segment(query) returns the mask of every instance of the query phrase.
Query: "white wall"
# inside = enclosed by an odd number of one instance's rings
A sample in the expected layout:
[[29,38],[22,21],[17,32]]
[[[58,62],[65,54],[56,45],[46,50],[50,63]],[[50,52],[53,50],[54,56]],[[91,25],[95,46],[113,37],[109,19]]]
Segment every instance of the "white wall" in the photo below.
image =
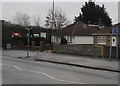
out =
[[93,37],[91,36],[75,36],[75,38],[73,42],[73,44],[93,44]]
[[61,38],[56,36],[52,36],[52,40],[51,38],[52,42],[55,42],[60,43],[61,39]]
[[42,32],[40,33],[41,37],[47,38],[46,37],[46,33],[44,32]]
[[[72,37],[72,42],[70,43],[67,44],[93,44],[93,37],[91,36],[74,36],[76,37]],[[60,43],[61,39],[60,37],[52,36],[52,42],[55,42]],[[57,40],[58,38],[58,42]],[[55,40],[54,41],[54,39],[55,39]]]

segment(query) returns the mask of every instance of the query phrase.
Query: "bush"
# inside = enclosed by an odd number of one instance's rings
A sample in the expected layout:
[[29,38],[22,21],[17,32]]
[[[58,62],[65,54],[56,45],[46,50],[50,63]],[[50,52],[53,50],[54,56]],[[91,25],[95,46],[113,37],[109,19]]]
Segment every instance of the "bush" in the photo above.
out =
[[40,46],[40,42],[41,38],[39,37],[35,37],[34,36],[33,41],[35,41],[35,46]]
[[35,37],[34,36],[33,41],[35,41],[35,46],[40,46],[40,42],[46,44],[47,44],[47,40],[43,37]]
[[[20,40],[25,44],[23,45],[27,45],[28,43],[28,37],[24,36],[26,37],[21,37],[21,39]],[[34,39],[30,38],[29,41],[29,45],[31,46],[32,44],[32,40]]]
[[28,38],[26,37],[21,37],[22,42],[23,40],[24,45],[27,45],[27,42]]

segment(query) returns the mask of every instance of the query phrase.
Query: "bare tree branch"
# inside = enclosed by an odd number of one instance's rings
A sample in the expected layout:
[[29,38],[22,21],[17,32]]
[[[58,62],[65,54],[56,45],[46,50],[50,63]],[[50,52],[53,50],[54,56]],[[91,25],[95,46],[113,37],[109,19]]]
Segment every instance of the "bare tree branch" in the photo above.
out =
[[38,12],[37,14],[33,16],[33,20],[35,25],[36,26],[40,27],[40,14]]
[[19,12],[18,11],[14,17],[14,23],[19,25],[28,27],[30,24],[30,18],[27,14]]
[[54,25],[54,29],[61,29],[61,28],[66,26],[66,24],[67,26],[69,22],[64,12],[60,9],[57,9],[56,7],[54,14],[54,20],[52,17],[53,14],[52,9],[50,9],[46,18],[46,22],[45,26],[49,28],[52,28],[52,25]]

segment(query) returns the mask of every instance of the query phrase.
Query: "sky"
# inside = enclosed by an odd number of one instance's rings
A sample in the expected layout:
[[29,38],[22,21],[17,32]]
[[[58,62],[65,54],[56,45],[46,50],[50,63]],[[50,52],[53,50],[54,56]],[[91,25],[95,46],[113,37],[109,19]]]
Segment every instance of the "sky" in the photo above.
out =
[[[1,14],[0,15],[1,16],[0,19],[2,19],[13,22],[15,14],[17,13],[15,12],[20,12],[28,14],[31,18],[31,24],[34,25],[33,20],[33,16],[37,15],[39,12],[40,16],[40,25],[43,26],[45,25],[45,19],[48,13],[48,10],[52,8],[52,2],[53,0],[41,0],[37,1],[39,0],[16,0],[18,1],[12,0],[2,0],[0,3],[0,10],[2,10]],[[78,16],[81,11],[82,4],[83,6],[85,2],[85,1],[89,1],[87,0],[55,0],[53,1],[55,1],[55,7],[60,8],[66,15],[66,16],[70,22],[71,23],[73,23],[73,20],[75,16]],[[109,15],[112,20],[113,24],[119,23],[118,22],[118,1],[120,0],[92,0],[96,2],[95,3],[100,5],[100,7],[103,3],[104,4]]]

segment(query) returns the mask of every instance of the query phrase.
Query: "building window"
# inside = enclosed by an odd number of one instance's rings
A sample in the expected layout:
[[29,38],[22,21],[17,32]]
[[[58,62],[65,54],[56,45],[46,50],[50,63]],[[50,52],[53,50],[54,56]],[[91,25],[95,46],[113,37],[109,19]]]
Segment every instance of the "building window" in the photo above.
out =
[[56,42],[58,42],[58,37],[56,37]]
[[98,38],[97,43],[100,44],[106,44],[106,36],[98,36]]
[[55,36],[53,36],[54,42],[56,41],[55,38]]
[[68,42],[72,42],[72,36],[65,36],[65,38],[66,38]]
[[70,36],[70,42],[72,42],[72,36]]
[[67,40],[69,43],[69,36],[67,36]]

